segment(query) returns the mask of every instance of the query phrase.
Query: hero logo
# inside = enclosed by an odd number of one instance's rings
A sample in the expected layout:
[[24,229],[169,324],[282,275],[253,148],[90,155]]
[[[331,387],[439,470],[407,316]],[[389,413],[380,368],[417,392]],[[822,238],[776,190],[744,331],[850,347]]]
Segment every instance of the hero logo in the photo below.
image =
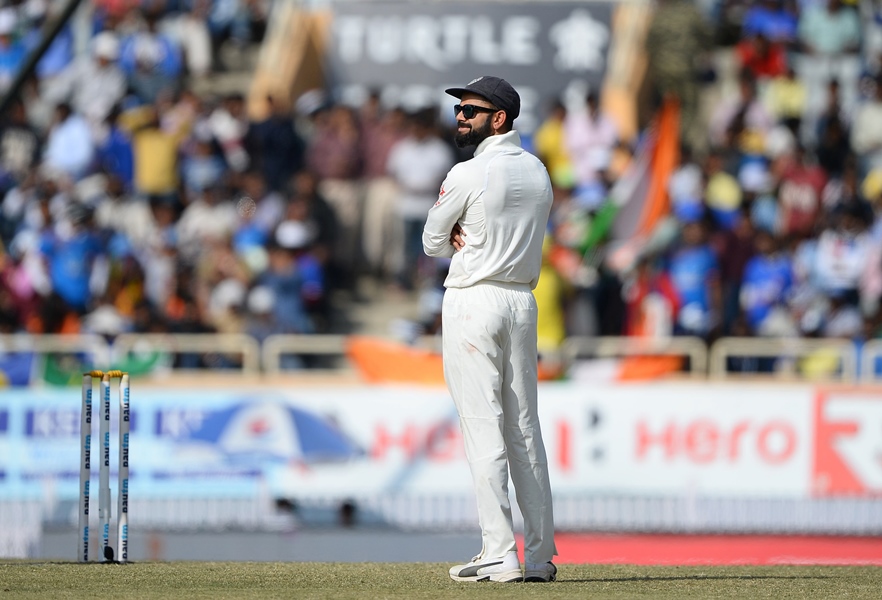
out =
[[815,406],[816,428],[814,467],[814,490],[817,495],[882,495],[882,396],[868,394],[822,393],[817,396]]
[[435,462],[443,462],[462,458],[462,442],[458,424],[452,420],[442,420],[423,427],[409,422],[402,427],[393,430],[385,424],[378,424],[375,428],[370,453],[374,460],[384,460],[391,454],[403,453],[404,457],[409,461],[424,459]]
[[719,462],[735,463],[748,456],[755,457],[766,464],[775,466],[785,462],[794,456],[798,440],[797,432],[790,423],[779,420],[760,422],[744,420],[725,425],[706,419],[697,419],[691,422],[679,423],[669,421],[659,426],[641,420],[636,423],[635,456],[637,460],[650,460],[652,454],[660,455],[665,462],[684,460],[699,464]]

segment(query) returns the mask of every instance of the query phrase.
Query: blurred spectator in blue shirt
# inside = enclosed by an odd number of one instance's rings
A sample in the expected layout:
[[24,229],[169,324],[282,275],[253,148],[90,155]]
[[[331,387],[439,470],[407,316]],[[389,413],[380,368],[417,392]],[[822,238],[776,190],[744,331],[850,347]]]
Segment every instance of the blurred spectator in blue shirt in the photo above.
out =
[[681,335],[708,336],[716,325],[720,315],[720,285],[718,260],[712,248],[707,242],[706,225],[702,216],[695,215],[684,222],[682,226],[680,243],[672,250],[668,260],[668,271],[678,296],[680,307],[676,316],[675,333]]
[[[785,307],[793,282],[793,271],[791,258],[778,248],[778,243],[770,232],[761,229],[756,232],[754,239],[757,254],[746,263],[741,285],[740,302],[745,314],[747,323],[752,333],[763,335],[773,335],[772,331],[768,330],[766,321],[774,309]],[[781,324],[773,324],[777,328]]]
[[298,227],[284,227],[282,223],[269,243],[269,268],[257,279],[257,284],[268,289],[275,300],[272,308],[275,327],[277,333],[312,333],[314,328],[306,310],[303,296],[304,278],[297,261],[295,252],[299,248],[308,243],[308,231]]
[[131,136],[119,126],[120,111],[118,105],[111,110],[104,124],[103,136],[98,139],[96,151],[97,155],[98,168],[107,174],[119,179],[127,190],[132,190],[134,182],[134,159]]
[[183,72],[181,50],[174,39],[158,30],[159,13],[147,10],[143,15],[144,28],[123,39],[120,54],[120,65],[128,77],[130,85],[143,102],[153,102],[160,93],[170,89],[176,91]]
[[181,178],[187,193],[190,197],[195,197],[207,190],[218,185],[226,171],[224,161],[215,151],[214,140],[206,130],[195,135],[181,161]]
[[93,216],[91,210],[84,206],[78,204],[72,206],[70,217],[74,230],[70,238],[64,239],[54,232],[43,237],[41,250],[48,263],[48,268],[53,290],[71,307],[82,314],[89,306],[93,295],[92,282],[96,261],[103,256],[105,250],[100,237],[93,227]]
[[27,55],[27,49],[21,41],[15,39],[14,35],[17,24],[17,15],[14,8],[8,7],[0,9],[0,91],[5,91],[11,84],[25,60]]
[[744,20],[742,26],[742,35],[746,37],[760,35],[773,42],[778,42],[790,47],[797,39],[798,18],[795,11],[789,9],[782,0],[760,0],[749,8],[744,15]]

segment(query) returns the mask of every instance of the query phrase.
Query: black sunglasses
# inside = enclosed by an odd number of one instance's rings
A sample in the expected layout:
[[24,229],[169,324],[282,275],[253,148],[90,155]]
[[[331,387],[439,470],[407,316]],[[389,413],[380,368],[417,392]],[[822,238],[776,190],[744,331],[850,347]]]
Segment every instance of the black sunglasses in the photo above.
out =
[[492,113],[497,112],[502,109],[474,105],[470,104],[458,104],[453,107],[455,116],[462,113],[465,119],[469,120],[475,117],[479,112]]

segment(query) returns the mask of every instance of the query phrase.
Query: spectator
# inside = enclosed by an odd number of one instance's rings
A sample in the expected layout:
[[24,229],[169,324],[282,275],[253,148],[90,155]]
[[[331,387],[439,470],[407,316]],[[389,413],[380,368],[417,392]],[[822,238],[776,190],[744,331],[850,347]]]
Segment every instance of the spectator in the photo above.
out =
[[680,151],[678,165],[671,176],[668,183],[668,191],[673,213],[677,214],[679,209],[684,206],[688,209],[703,202],[705,183],[705,176],[701,168],[694,160],[690,148],[683,146]]
[[778,243],[770,232],[760,229],[755,234],[756,255],[748,260],[743,270],[740,294],[740,304],[744,310],[747,323],[752,334],[771,336],[780,336],[795,335],[796,326],[786,308],[793,281],[792,263],[789,257],[778,248]]
[[678,335],[693,335],[707,338],[717,326],[720,317],[721,298],[718,260],[707,240],[707,226],[701,214],[690,215],[682,224],[681,239],[670,252],[668,260],[668,272],[678,297],[679,309],[675,316],[674,333]]
[[826,105],[817,118],[816,132],[814,139],[820,140],[830,121],[839,121],[844,131],[848,132],[852,115],[842,106],[841,86],[837,79],[831,79],[827,85],[827,100]]
[[51,172],[67,178],[72,181],[76,181],[85,175],[93,160],[95,150],[89,126],[85,119],[72,111],[70,104],[62,103],[55,108],[55,119],[47,135],[43,158],[43,166]]
[[710,118],[710,141],[713,146],[724,146],[726,141],[729,136],[740,145],[744,142],[745,134],[756,134],[762,137],[769,133],[775,124],[774,119],[757,96],[756,89],[756,80],[748,73],[742,73],[739,77],[739,92],[737,96],[722,101],[714,110]]
[[95,229],[92,212],[85,205],[75,204],[71,206],[71,222],[74,230],[69,238],[62,238],[57,232],[47,233],[41,241],[41,251],[47,262],[53,291],[62,299],[65,304],[81,314],[85,313],[96,291],[102,291],[107,282],[101,280],[102,270],[96,268],[99,259],[104,260],[105,249]]
[[213,240],[221,240],[230,238],[235,230],[238,222],[238,214],[234,203],[226,197],[226,189],[219,185],[213,185],[206,188],[200,193],[186,206],[176,226],[177,246],[184,256],[195,257],[200,254],[205,244]]
[[618,132],[615,121],[600,109],[599,99],[596,93],[590,92],[586,95],[584,111],[573,111],[568,114],[563,124],[566,149],[572,158],[577,189],[575,193],[580,195],[580,191],[600,183],[603,186],[605,194],[605,173],[610,166],[613,150],[618,141]]
[[624,334],[630,336],[665,337],[672,335],[674,331],[674,321],[681,308],[679,295],[668,272],[664,269],[660,257],[653,255],[643,255],[638,260],[633,270],[626,276],[622,290],[626,313],[625,317]]
[[115,33],[105,30],[94,37],[91,43],[91,53],[75,61],[60,74],[51,84],[46,92],[46,97],[62,99],[71,98],[71,105],[79,114],[87,118],[95,129],[111,114],[112,109],[123,99],[127,91],[127,84],[125,75],[117,62],[119,55],[119,42]]
[[[439,137],[436,127],[434,109],[425,109],[410,116],[409,135],[394,145],[389,155],[387,170],[397,185],[396,213],[400,223],[398,249],[395,253],[399,260],[396,271],[397,284],[403,289],[409,291],[418,287],[419,266],[426,266],[422,244],[422,235],[429,209],[437,201],[441,185],[447,173],[454,163],[454,156],[448,144]],[[434,273],[422,273],[428,283],[435,280]]]
[[[735,222],[739,210],[742,205],[743,190],[736,177],[724,169],[722,154],[713,151],[706,159],[705,168],[705,178],[707,182],[705,190],[705,202],[715,222],[724,228],[728,228]],[[690,215],[686,218],[695,218]]]
[[278,332],[272,318],[275,299],[272,291],[267,286],[255,286],[249,291],[246,301],[245,326],[245,332],[262,343],[268,336]]
[[533,137],[533,141],[537,155],[546,167],[554,186],[563,189],[572,189],[576,183],[572,160],[567,149],[565,127],[567,112],[565,105],[558,97],[551,100],[548,114],[536,131]]
[[292,175],[304,167],[305,143],[295,129],[293,115],[269,95],[266,99],[269,114],[266,119],[255,123],[251,123],[246,134],[246,148],[250,155],[251,168],[258,170],[262,175],[269,191],[284,193]]
[[174,20],[174,36],[182,51],[185,74],[199,81],[207,77],[212,73],[212,41],[207,19],[211,6],[211,0],[193,0],[190,4],[189,9],[181,12]]
[[221,48],[226,41],[231,41],[237,46],[244,46],[251,38],[251,24],[252,14],[249,6],[256,3],[249,0],[214,0],[210,5],[208,16],[208,25],[211,36],[214,71],[222,71],[226,69],[221,58]]
[[114,175],[107,175],[104,194],[96,200],[95,223],[101,229],[111,233],[111,239],[119,235],[119,242],[131,247],[134,252],[148,247],[155,233],[156,224],[151,210],[146,200],[132,195],[128,192],[122,180]]
[[28,121],[23,102],[16,98],[11,101],[6,118],[0,126],[0,190],[5,191],[27,177],[38,163],[41,152],[41,140],[36,129]]
[[778,168],[782,174],[778,194],[781,213],[782,230],[785,235],[806,234],[812,231],[821,207],[822,194],[827,181],[827,176],[817,164],[813,155],[800,145],[792,156],[783,157]]
[[722,334],[733,335],[740,314],[742,289],[746,268],[755,253],[757,230],[751,219],[750,210],[747,206],[742,206],[733,226],[718,232],[712,242],[719,260],[720,276],[720,285],[722,301]]
[[292,253],[301,278],[302,286],[301,296],[304,308],[308,315],[314,332],[330,332],[330,306],[328,302],[325,267],[313,251],[315,232],[311,225],[305,204],[300,202],[291,202],[285,219],[276,230],[276,240]]
[[177,92],[183,71],[181,51],[176,41],[169,36],[159,31],[159,13],[153,9],[142,13],[143,25],[137,31],[123,38],[120,53],[120,64],[128,79],[128,83],[142,101],[153,103],[162,92],[170,91]]
[[213,110],[208,120],[208,127],[214,138],[220,146],[222,154],[228,168],[237,173],[243,172],[251,163],[245,145],[245,139],[249,126],[248,120],[245,112],[244,97],[238,93],[232,93],[225,96],[219,106]]
[[823,107],[825,100],[824,85],[831,79],[838,79],[843,86],[843,91],[847,93],[843,99],[846,107],[851,111],[856,97],[856,88],[860,70],[859,58],[857,53],[860,48],[860,24],[857,12],[852,6],[847,6],[840,0],[827,0],[806,7],[800,15],[798,26],[798,36],[802,55],[797,55],[798,61],[796,67],[808,87],[811,99],[815,100],[809,111],[814,115]]
[[11,7],[0,8],[0,92],[5,92],[13,81],[26,58],[27,51],[23,43],[15,39],[14,35],[17,24],[17,16],[15,8]]
[[151,104],[122,113],[120,123],[124,131],[128,132],[132,139],[134,166],[134,182],[136,191],[149,197],[154,201],[161,201],[176,205],[180,203],[177,193],[179,181],[178,174],[178,158],[179,148],[189,133],[192,122],[182,121],[175,129],[167,130],[160,127],[160,115],[156,107]]
[[381,280],[385,280],[394,273],[397,245],[389,245],[388,240],[399,237],[395,207],[397,189],[395,182],[387,170],[390,154],[394,146],[406,135],[406,113],[399,107],[384,110],[378,94],[372,94],[361,110],[363,161],[364,165],[365,195],[364,217],[362,230],[363,248],[369,271]]
[[814,268],[817,275],[820,291],[830,296],[837,296],[844,302],[855,306],[859,304],[862,279],[867,271],[867,264],[875,254],[873,241],[866,227],[865,214],[860,205],[854,204],[848,206],[844,206],[833,214],[830,226],[823,230],[817,240]]
[[96,138],[97,170],[119,179],[126,190],[132,190],[134,183],[134,160],[132,140],[129,134],[120,125],[120,107],[114,106],[103,123],[102,130]]
[[858,52],[860,41],[860,24],[857,12],[851,7],[846,5],[840,0],[827,0],[806,7],[798,22],[798,35],[802,49],[805,53],[822,57],[836,57],[843,54]]
[[747,71],[752,77],[761,82],[784,75],[787,71],[787,59],[784,47],[779,43],[770,40],[763,33],[758,33],[741,40],[736,47],[736,56],[740,68]]
[[215,153],[214,139],[209,132],[202,130],[192,137],[188,147],[188,151],[183,153],[181,160],[181,177],[185,192],[188,198],[195,197],[209,189],[219,185],[226,171],[223,159]]
[[798,19],[796,14],[787,8],[783,0],[760,0],[750,5],[744,14],[742,30],[744,36],[749,37],[761,35],[773,43],[781,44],[787,49],[793,48],[797,39],[797,31]]
[[306,246],[309,242],[309,231],[301,227],[284,227],[280,224],[281,230],[276,232],[269,244],[269,268],[257,279],[257,284],[268,289],[275,299],[273,310],[273,319],[278,333],[310,333],[315,330],[304,305],[303,290],[304,281],[297,262],[296,251]]
[[332,269],[336,263],[335,246],[337,238],[340,234],[339,224],[334,210],[318,191],[318,180],[312,172],[304,170],[296,174],[292,179],[289,207],[299,212],[300,208],[296,205],[301,205],[307,221],[314,236],[311,242],[311,252],[326,270]]
[[808,92],[804,83],[797,75],[792,66],[787,65],[782,73],[775,76],[768,83],[764,93],[763,98],[770,114],[778,123],[784,123],[794,136],[800,136],[801,124],[807,108],[807,96]]
[[247,217],[252,226],[261,232],[263,238],[268,240],[271,233],[284,217],[286,200],[282,193],[276,191],[268,190],[265,180],[260,172],[255,170],[248,170],[238,178],[238,182],[240,197],[237,203],[237,209],[241,217]]
[[851,131],[851,145],[853,149],[860,157],[860,174],[865,175],[876,168],[882,168],[882,76],[873,82],[871,98],[861,104],[855,114]]
[[336,262],[334,271],[335,286],[351,291],[355,290],[357,273],[361,265],[360,259],[363,192],[359,179],[362,171],[362,162],[360,132],[355,111],[348,107],[339,105],[322,112],[316,119],[316,129],[307,149],[307,165],[319,178],[318,190],[333,208],[340,228],[334,251]]

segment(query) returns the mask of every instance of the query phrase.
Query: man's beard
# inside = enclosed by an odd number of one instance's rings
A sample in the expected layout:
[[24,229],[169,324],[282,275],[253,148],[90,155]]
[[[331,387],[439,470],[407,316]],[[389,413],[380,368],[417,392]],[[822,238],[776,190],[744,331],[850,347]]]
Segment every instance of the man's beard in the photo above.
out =
[[483,126],[477,128],[471,127],[466,133],[460,133],[457,131],[454,138],[455,145],[459,148],[464,148],[470,146],[476,146],[489,137],[492,133],[490,123],[490,119],[486,119]]

